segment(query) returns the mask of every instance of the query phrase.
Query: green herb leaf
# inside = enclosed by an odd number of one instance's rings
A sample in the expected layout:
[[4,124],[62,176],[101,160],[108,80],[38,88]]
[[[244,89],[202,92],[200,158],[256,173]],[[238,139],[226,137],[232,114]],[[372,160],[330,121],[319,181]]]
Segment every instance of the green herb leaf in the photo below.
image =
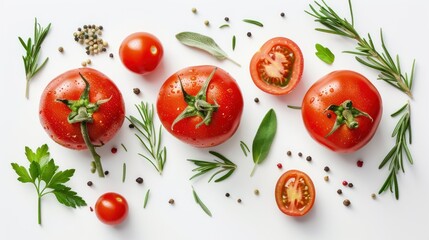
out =
[[212,214],[208,208],[202,201],[197,194],[193,186],[192,189],[192,190],[195,202],[197,203],[208,216],[212,217]]
[[227,54],[223,51],[213,39],[207,36],[198,33],[192,32],[182,32],[177,34],[176,33],[176,37],[182,44],[202,50],[203,50],[209,53],[213,56],[220,60],[224,60],[226,59],[231,61],[239,66],[241,65],[229,58]]
[[277,130],[277,118],[274,109],[270,109],[266,114],[263,119],[258,129],[253,141],[252,146],[252,154],[255,165],[250,175],[253,176],[257,165],[264,161],[268,155]]
[[236,37],[237,36],[233,35],[232,40],[232,49],[234,52],[236,45]]
[[333,54],[329,48],[325,47],[320,44],[316,44],[315,46],[316,50],[316,55],[319,59],[328,64],[332,64],[333,63],[335,59],[335,55]]
[[263,27],[263,24],[260,22],[255,20],[249,19],[243,19],[243,23],[244,22],[255,25],[261,27]]
[[126,176],[126,163],[123,163],[122,179],[122,182],[125,182]]
[[[36,152],[32,151],[29,147],[25,147],[25,153],[30,163],[29,169],[28,170],[16,163],[11,163],[12,168],[14,169],[18,176],[18,181],[25,183],[31,183],[35,186],[38,196],[38,224],[41,225],[41,201],[42,197],[48,194],[54,194],[59,202],[66,206],[75,208],[82,206],[86,206],[86,202],[84,200],[68,187],[64,185],[74,175],[75,169],[70,169],[57,172],[58,168],[55,164],[53,159],[49,160],[50,159],[48,147],[46,144],[36,149]],[[46,184],[40,184],[43,180]]]
[[191,159],[186,159],[191,162],[192,162],[199,167],[192,170],[198,172],[190,178],[190,180],[194,178],[202,175],[211,171],[211,170],[218,169],[209,179],[208,182],[209,182],[216,176],[221,173],[226,172],[224,175],[216,179],[215,182],[219,182],[224,180],[228,178],[235,170],[237,166],[231,161],[221,154],[217,152],[213,151],[209,151],[209,153],[213,155],[223,161],[223,162],[216,160],[213,162],[208,161]]
[[146,208],[148,202],[150,191],[150,189],[148,189],[145,195],[143,208]]
[[219,27],[220,29],[230,27],[230,25],[228,24],[224,24]]
[[245,142],[241,141],[240,142],[240,146],[245,156],[247,157],[247,155],[250,151],[250,150]]

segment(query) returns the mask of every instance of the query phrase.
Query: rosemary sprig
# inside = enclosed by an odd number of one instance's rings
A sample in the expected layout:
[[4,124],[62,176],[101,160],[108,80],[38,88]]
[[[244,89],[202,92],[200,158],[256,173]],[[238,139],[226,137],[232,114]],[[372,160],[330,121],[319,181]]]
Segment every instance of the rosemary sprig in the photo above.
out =
[[[405,155],[410,163],[413,164],[413,159],[410,151],[408,145],[412,143],[411,119],[410,110],[410,105],[408,101],[406,104],[397,111],[390,116],[395,117],[402,113],[402,117],[401,117],[392,133],[392,137],[396,137],[396,142],[393,148],[389,152],[379,166],[379,170],[389,163],[389,169],[390,173],[388,177],[379,191],[379,194],[390,189],[390,191],[395,193],[396,199],[399,199],[399,190],[397,178],[397,173],[401,170],[404,172],[403,158],[404,160],[403,154],[405,151]],[[408,137],[408,144],[407,141],[407,135]]]
[[51,24],[50,22],[46,28],[44,28],[38,23],[36,17],[34,25],[34,39],[29,38],[26,42],[20,37],[18,37],[21,44],[24,48],[26,52],[22,57],[24,63],[26,78],[26,86],[25,95],[28,100],[29,97],[29,83],[32,78],[44,67],[47,62],[49,58],[45,59],[39,67],[39,59],[41,46],[48,33],[50,29]]
[[208,208],[199,197],[195,190],[193,186],[192,187],[192,191],[195,202],[197,203],[208,216],[212,217],[212,213],[211,212]]
[[383,36],[382,30],[380,29],[381,46],[383,50],[379,51],[375,48],[371,35],[369,33],[367,39],[361,37],[354,26],[354,20],[351,0],[349,0],[349,6],[351,18],[351,22],[345,18],[340,17],[339,15],[322,0],[323,5],[315,1],[315,4],[320,8],[318,10],[310,4],[311,12],[305,11],[308,14],[314,17],[316,22],[319,22],[327,28],[316,28],[317,31],[338,35],[354,39],[357,41],[356,51],[346,51],[344,52],[356,55],[356,60],[362,64],[379,71],[378,79],[384,81],[405,93],[412,99],[411,89],[412,87],[413,74],[415,65],[415,59],[413,62],[410,76],[406,73],[402,73],[400,63],[399,55],[394,59],[386,47]]
[[222,160],[223,161],[215,160],[214,161],[214,162],[202,160],[188,159],[186,160],[193,162],[197,167],[191,171],[196,172],[198,172],[191,177],[190,180],[201,175],[205,174],[210,171],[216,169],[220,169],[214,173],[209,179],[208,182],[209,182],[216,176],[221,173],[226,172],[224,175],[216,179],[215,182],[219,182],[224,180],[228,178],[235,170],[237,166],[231,161],[221,154],[217,152],[213,151],[209,151],[209,153]]
[[137,119],[136,117],[132,116],[127,117],[130,123],[134,125],[137,130],[139,134],[136,133],[135,135],[139,140],[150,155],[150,157],[140,153],[138,154],[151,163],[158,172],[162,174],[166,160],[167,150],[165,146],[161,148],[162,132],[161,126],[159,127],[158,132],[156,132],[155,125],[153,121],[154,115],[154,108],[153,103],[150,107],[148,103],[142,103],[139,105],[135,105],[138,110],[141,120]]

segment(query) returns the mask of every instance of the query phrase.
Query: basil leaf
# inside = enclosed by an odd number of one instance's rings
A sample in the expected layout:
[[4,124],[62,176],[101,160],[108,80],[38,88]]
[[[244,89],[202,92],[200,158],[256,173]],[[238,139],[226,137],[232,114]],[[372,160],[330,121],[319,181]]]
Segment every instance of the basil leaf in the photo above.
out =
[[192,47],[200,49],[205,51],[209,53],[213,56],[220,60],[224,60],[226,59],[231,61],[239,66],[241,65],[229,58],[227,54],[223,51],[213,39],[207,36],[198,33],[192,32],[182,32],[177,34],[176,33],[176,38],[183,44]]
[[335,59],[335,55],[333,54],[329,48],[325,47],[320,44],[316,44],[315,47],[317,51],[315,52],[316,56],[324,62],[328,64],[332,64],[333,63]]
[[252,146],[252,150],[253,160],[255,164],[250,176],[253,176],[255,170],[257,165],[264,161],[268,155],[269,152],[276,133],[277,127],[277,119],[275,111],[271,108],[266,114],[263,119],[258,129],[253,141]]

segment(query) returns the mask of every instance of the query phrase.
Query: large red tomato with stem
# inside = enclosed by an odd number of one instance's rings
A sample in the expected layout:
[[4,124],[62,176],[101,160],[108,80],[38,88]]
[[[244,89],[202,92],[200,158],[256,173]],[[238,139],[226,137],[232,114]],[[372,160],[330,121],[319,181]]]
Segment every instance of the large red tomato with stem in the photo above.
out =
[[134,73],[143,74],[153,71],[159,64],[163,56],[163,47],[160,41],[157,37],[152,34],[145,32],[137,32],[131,34],[125,38],[122,42],[120,46],[119,53],[121,60],[125,67]]
[[59,144],[67,148],[80,150],[88,148],[93,156],[97,171],[100,176],[104,176],[101,165],[100,156],[95,152],[95,147],[105,144],[114,137],[122,125],[125,117],[125,108],[122,94],[115,84],[104,74],[92,68],[78,68],[62,73],[51,81],[44,90],[40,99],[39,114],[41,124],[50,137]]
[[164,127],[173,135],[182,141],[197,147],[209,147],[218,145],[229,139],[236,131],[240,122],[243,109],[243,97],[237,82],[228,73],[221,69],[213,66],[204,65],[185,68],[170,76],[164,83],[160,89],[157,101],[157,109],[158,115]]
[[356,72],[347,70],[338,70],[330,73],[323,77],[312,85],[305,95],[302,104],[302,115],[305,126],[312,137],[318,142],[334,151],[346,153],[355,151],[361,148],[369,142],[375,133],[381,119],[382,113],[382,100],[379,93],[373,84],[366,78],[362,75]]
[[250,62],[250,71],[251,77],[256,86],[265,92],[276,95],[283,95],[292,91],[300,81],[302,77],[304,66],[304,62],[303,55],[298,45],[290,39],[282,37],[277,37],[269,40],[255,53]]
[[96,215],[100,221],[106,224],[111,225],[117,225],[123,222],[126,218],[128,214],[128,204],[125,198],[121,195],[117,193],[113,192],[107,192],[99,197],[95,205],[95,211]]
[[308,213],[312,208],[314,204],[316,196],[316,193],[314,185],[311,179],[308,175],[301,171],[297,170],[288,170],[287,172],[283,173],[276,183],[275,192],[275,198],[278,208],[285,214],[291,216],[302,216]]

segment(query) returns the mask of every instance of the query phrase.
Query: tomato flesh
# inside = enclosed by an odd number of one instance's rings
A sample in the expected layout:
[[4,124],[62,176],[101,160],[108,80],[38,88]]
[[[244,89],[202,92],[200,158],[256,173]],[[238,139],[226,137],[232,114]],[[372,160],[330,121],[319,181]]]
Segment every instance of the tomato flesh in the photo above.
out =
[[303,68],[303,56],[301,50],[294,42],[289,39],[281,37],[277,37],[269,40],[253,56],[250,65],[250,71],[252,79],[257,87],[268,93],[278,95],[286,94],[293,90],[302,78]]
[[276,201],[278,206],[281,211],[287,215],[294,216],[302,216],[308,213],[312,208],[314,204],[315,198],[315,189],[312,181],[308,175],[298,170],[289,170],[282,175],[279,179],[276,186],[275,195]]

